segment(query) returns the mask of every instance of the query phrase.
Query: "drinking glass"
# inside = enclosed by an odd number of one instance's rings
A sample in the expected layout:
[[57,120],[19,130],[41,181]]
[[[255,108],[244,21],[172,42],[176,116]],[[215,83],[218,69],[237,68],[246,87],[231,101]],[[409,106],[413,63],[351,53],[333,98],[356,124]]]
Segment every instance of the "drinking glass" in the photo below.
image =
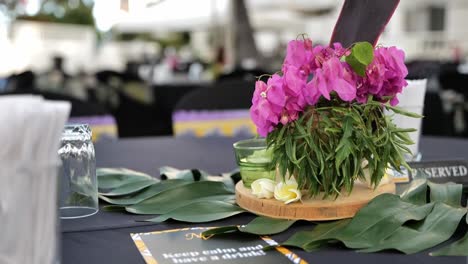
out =
[[233,145],[235,152],[236,160],[239,167],[241,176],[244,186],[250,188],[252,182],[258,179],[262,178],[266,178],[270,179],[275,180],[276,176],[276,172],[275,168],[271,164],[272,159],[272,155],[271,151],[267,149],[267,144],[265,139],[250,139],[246,140],[242,140],[235,143]]
[[77,124],[75,125],[66,125],[62,135],[60,147],[58,151],[59,156],[62,162],[62,169],[60,174],[59,207],[59,211],[61,219],[70,219],[84,217],[92,215],[98,212],[98,197],[97,182],[95,164],[95,156],[94,147],[91,139],[92,133],[88,125],[84,124]]

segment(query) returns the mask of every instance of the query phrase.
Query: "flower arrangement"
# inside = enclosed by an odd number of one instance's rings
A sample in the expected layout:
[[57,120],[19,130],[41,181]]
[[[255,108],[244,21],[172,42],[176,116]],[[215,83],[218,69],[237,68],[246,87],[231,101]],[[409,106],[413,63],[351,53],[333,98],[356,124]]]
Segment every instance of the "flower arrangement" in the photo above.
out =
[[373,47],[369,42],[359,42],[346,49],[339,42],[329,46],[313,45],[309,38],[289,41],[281,72],[271,75],[265,83],[260,79],[256,82],[250,113],[259,135],[265,137],[273,154],[272,163],[278,170],[286,186],[291,174],[297,181],[297,189],[306,190],[311,197],[322,193],[324,197],[340,195],[344,191],[351,192],[356,179],[365,180],[368,173],[371,186],[377,186],[385,174],[385,170],[390,166],[399,171],[401,166],[408,166],[404,158],[405,153],[412,154],[406,146],[412,143],[407,133],[415,130],[399,128],[392,123],[392,116],[386,113],[401,114],[412,117],[419,117],[415,114],[406,112],[396,106],[398,102],[397,96],[407,84],[405,78],[408,72],[404,62],[404,52],[396,47]]

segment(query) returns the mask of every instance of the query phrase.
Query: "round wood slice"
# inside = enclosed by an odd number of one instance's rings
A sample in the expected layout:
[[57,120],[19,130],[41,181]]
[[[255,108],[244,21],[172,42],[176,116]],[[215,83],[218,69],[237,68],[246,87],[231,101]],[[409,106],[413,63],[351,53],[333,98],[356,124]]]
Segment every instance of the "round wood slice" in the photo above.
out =
[[316,221],[333,220],[353,217],[359,209],[365,206],[370,200],[379,195],[385,193],[395,193],[395,184],[391,183],[385,184],[380,186],[374,190],[361,183],[355,183],[351,195],[344,195],[340,196],[336,199],[331,198],[323,199],[321,195],[315,198],[304,199],[300,202],[291,203],[287,205],[274,199],[259,199],[252,194],[250,189],[246,188],[241,181],[236,184],[236,201],[239,206],[253,213],[274,218],[289,219],[296,219]]

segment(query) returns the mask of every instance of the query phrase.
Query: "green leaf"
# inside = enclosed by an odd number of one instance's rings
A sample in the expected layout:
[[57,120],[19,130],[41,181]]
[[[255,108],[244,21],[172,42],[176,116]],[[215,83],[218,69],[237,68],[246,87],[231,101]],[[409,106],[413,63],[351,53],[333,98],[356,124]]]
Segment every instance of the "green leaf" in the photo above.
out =
[[345,227],[341,232],[336,235],[336,239],[342,241],[348,248],[365,248],[376,244],[393,233],[406,222],[412,220],[423,220],[431,211],[434,205],[428,204],[420,206],[402,201],[398,196],[389,194],[383,194],[374,199],[370,204],[359,211],[348,226]]
[[292,137],[287,137],[286,140],[286,145],[285,143],[286,149],[286,153],[289,159],[292,163],[298,164],[298,161],[296,157],[296,148],[295,141],[293,141]]
[[200,223],[213,221],[231,217],[231,216],[246,212],[246,211],[238,206],[228,203],[220,201],[208,200],[206,201],[197,201],[181,207],[175,209],[167,213],[151,219],[150,219],[144,221],[151,222],[157,222],[157,223],[165,221],[169,219],[173,219],[179,221],[194,223]]
[[358,61],[354,56],[350,55],[348,56],[347,56],[345,60],[357,74],[364,77],[365,75],[366,65],[363,64]]
[[397,128],[391,131],[394,133],[397,132],[403,132],[408,133],[415,132],[418,130],[414,128]]
[[199,182],[195,182],[178,187],[166,190],[152,197],[132,206],[127,206],[126,210],[131,213],[140,214],[165,214],[175,209],[189,204],[197,200],[201,200],[205,201],[214,200],[223,201],[228,200],[232,200],[234,196],[231,190],[228,189],[223,183],[206,181],[201,181]]
[[429,253],[432,256],[468,256],[468,234],[467,232],[463,238],[440,249],[434,252]]
[[124,206],[114,205],[105,205],[107,206],[103,206],[103,210],[105,211],[114,212],[126,212]]
[[107,197],[99,194],[99,198],[111,204],[118,205],[131,205],[139,203],[145,200],[158,194],[163,191],[174,188],[176,188],[183,185],[192,183],[192,181],[181,180],[177,179],[167,180],[161,181],[152,185],[147,188],[142,190],[137,193],[132,194],[121,197]]
[[315,249],[318,241],[320,245],[326,244],[329,237],[333,236],[348,224],[352,220],[348,219],[338,221],[334,221],[318,225],[311,231],[300,231],[291,236],[291,237],[280,245],[287,246],[291,246],[301,248],[306,251],[311,251],[311,249]]
[[407,111],[402,108],[395,106],[386,105],[385,107],[389,109],[398,114],[414,118],[421,118],[424,116],[411,112]]
[[374,56],[373,51],[373,47],[370,43],[366,42],[357,42],[353,47],[349,56],[346,57],[345,61],[352,67],[355,72],[361,76],[364,76],[365,74],[366,67],[372,62]]
[[417,179],[419,180],[413,180],[410,185],[401,195],[402,199],[409,202],[414,203],[412,204],[422,205],[427,203],[427,180],[421,179]]
[[127,169],[121,168],[98,168],[96,171],[98,186],[99,189],[113,189],[122,186],[122,185],[149,179],[154,179],[156,182],[157,180],[151,176],[147,174]]
[[240,226],[239,229],[241,232],[254,234],[259,235],[270,235],[280,233],[286,230],[293,225],[296,221],[294,220],[276,219],[261,216],[256,218],[250,222],[246,225]]
[[208,230],[203,232],[202,235],[204,237],[209,237],[222,234],[227,234],[232,233],[239,232],[238,226],[236,225],[232,225],[234,226],[225,226],[216,228],[212,228]]
[[466,209],[462,208],[455,208],[439,202],[436,202],[432,211],[425,219],[411,226],[402,226],[389,237],[381,241],[378,245],[362,250],[362,252],[374,252],[389,249],[395,249],[406,254],[410,254],[419,252],[435,246],[449,239],[455,231],[461,219],[466,213]]
[[366,206],[357,213],[355,217],[346,224],[336,224],[340,227],[332,226],[332,231],[325,233],[322,230],[329,228],[327,223],[325,227],[318,225],[318,232],[314,229],[308,237],[308,241],[301,241],[305,248],[310,244],[316,244],[321,240],[330,242],[336,240],[343,242],[349,248],[365,248],[374,246],[393,233],[406,222],[410,220],[419,220],[423,219],[431,212],[433,205],[429,204],[421,206],[416,205],[402,201],[398,196],[390,194],[382,194],[374,199]]
[[449,205],[455,207],[461,207],[461,201],[463,186],[460,184],[450,183],[440,184],[429,182],[428,181],[428,185],[430,189],[430,196],[431,202],[441,202]]
[[157,181],[153,179],[143,179],[143,180],[124,184],[117,187],[108,192],[101,192],[98,194],[105,196],[118,196],[131,194],[139,191],[156,183],[157,183]]
[[368,42],[357,42],[353,47],[351,51],[351,52],[358,61],[363,64],[367,66],[368,65],[372,62],[374,55],[374,50],[372,45]]

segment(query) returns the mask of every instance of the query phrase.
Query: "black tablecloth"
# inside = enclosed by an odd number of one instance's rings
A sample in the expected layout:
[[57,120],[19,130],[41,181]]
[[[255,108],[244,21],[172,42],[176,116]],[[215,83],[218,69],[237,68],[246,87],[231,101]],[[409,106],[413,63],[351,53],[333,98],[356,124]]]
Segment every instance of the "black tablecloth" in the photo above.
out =
[[[182,169],[200,168],[214,174],[230,171],[236,167],[233,154],[232,143],[237,139],[178,139],[166,137],[161,138],[126,139],[113,142],[104,142],[96,144],[96,151],[97,167],[124,167],[142,171],[154,175],[158,175],[158,168],[162,166],[171,166]],[[178,228],[187,226],[187,224],[172,222],[160,224],[138,222],[134,220],[148,218],[148,216],[141,216],[111,212],[101,211],[97,214],[87,218],[71,220],[62,220],[61,224],[62,232],[62,263],[66,264],[85,263],[93,264],[114,263],[145,263],[130,237],[130,233],[145,232]],[[314,253],[308,253],[298,250],[292,250],[310,263],[392,263],[448,263],[467,264],[467,257],[430,257],[427,252],[410,255],[406,255],[395,252],[387,252],[372,254],[357,253],[348,249],[335,247],[328,249],[324,249]],[[442,138],[424,137],[421,142],[421,149],[424,160],[439,160],[460,158],[464,159],[468,158],[468,141]],[[248,223],[254,216],[246,214],[222,221],[212,222],[208,224],[198,224],[195,226],[217,226]],[[272,237],[278,241],[282,241],[292,234],[293,230],[303,229],[306,224],[299,222],[289,231],[283,234]]]

